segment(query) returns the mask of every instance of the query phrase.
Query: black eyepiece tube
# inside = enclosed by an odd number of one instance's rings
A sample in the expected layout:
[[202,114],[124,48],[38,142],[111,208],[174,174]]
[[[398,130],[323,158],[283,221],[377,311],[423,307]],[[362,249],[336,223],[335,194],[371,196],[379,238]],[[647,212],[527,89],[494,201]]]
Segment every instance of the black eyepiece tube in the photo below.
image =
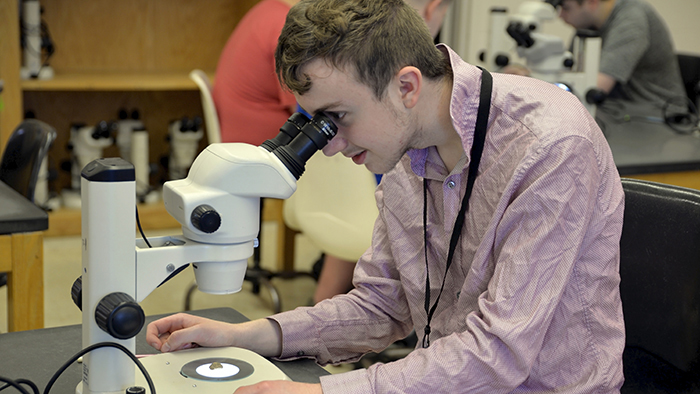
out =
[[288,144],[275,149],[273,152],[285,165],[298,180],[303,173],[305,168],[305,164],[311,156],[326,145],[337,133],[337,128],[329,118],[322,113],[318,113],[302,128],[300,133]]
[[286,122],[282,126],[277,136],[272,139],[264,141],[260,146],[271,152],[281,146],[288,144],[292,139],[298,135],[301,130],[309,121],[307,116],[300,112],[296,112],[290,116]]
[[511,22],[506,29],[507,33],[516,41],[517,46],[522,47],[528,48],[534,45],[534,40],[531,36],[529,27],[524,25],[520,22]]

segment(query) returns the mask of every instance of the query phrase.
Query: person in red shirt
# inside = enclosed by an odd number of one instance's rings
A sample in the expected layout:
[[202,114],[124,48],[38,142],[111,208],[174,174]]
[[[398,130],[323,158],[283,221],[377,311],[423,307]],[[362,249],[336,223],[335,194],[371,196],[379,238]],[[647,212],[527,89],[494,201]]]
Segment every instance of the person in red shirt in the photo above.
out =
[[257,145],[276,136],[280,127],[296,109],[296,101],[292,93],[282,88],[275,73],[274,54],[278,39],[289,10],[299,0],[262,0],[249,11],[239,23],[227,42],[220,56],[213,85],[213,97],[220,123],[222,142],[241,142]]

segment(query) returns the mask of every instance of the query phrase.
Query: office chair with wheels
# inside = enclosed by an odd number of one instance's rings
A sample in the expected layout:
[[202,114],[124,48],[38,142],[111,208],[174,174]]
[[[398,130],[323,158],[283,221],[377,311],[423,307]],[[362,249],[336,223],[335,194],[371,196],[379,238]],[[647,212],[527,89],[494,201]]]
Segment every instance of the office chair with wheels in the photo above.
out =
[[677,56],[683,83],[688,97],[693,104],[697,107],[699,103],[698,99],[700,98],[700,55],[684,54],[678,54]]
[[[35,202],[35,193],[42,163],[47,156],[50,147],[57,135],[55,129],[44,122],[34,119],[26,119],[14,130],[8,140],[0,160],[0,180],[33,202]],[[7,281],[7,273],[0,273],[0,286],[4,286]]]
[[351,261],[357,261],[370,245],[374,224],[378,214],[374,193],[377,184],[375,176],[363,166],[358,166],[342,155],[327,156],[318,154],[311,157],[306,165],[306,171],[297,184],[297,191],[284,203],[284,219],[288,226],[302,233],[323,252]]
[[621,393],[700,393],[700,191],[635,179],[622,179],[625,195],[625,214],[621,240],[620,285],[626,332],[626,344],[623,357],[625,380]]

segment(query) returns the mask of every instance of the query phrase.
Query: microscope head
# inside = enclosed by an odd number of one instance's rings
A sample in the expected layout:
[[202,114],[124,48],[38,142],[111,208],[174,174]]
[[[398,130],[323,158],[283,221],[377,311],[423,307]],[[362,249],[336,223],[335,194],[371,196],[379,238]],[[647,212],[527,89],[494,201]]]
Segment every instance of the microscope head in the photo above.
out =
[[198,242],[220,244],[227,244],[253,241],[259,232],[260,197],[286,199],[296,190],[296,182],[303,172],[306,161],[316,152],[324,147],[335,135],[337,128],[325,115],[319,114],[309,121],[304,115],[301,122],[298,113],[289,118],[297,127],[298,131],[296,135],[285,127],[281,132],[286,135],[278,141],[289,141],[270,150],[270,143],[261,147],[240,143],[227,143],[211,144],[198,155],[185,179],[166,182],[163,189],[163,197],[167,211],[182,225],[183,236]]
[[260,197],[286,199],[296,190],[296,182],[303,172],[307,160],[335,136],[337,128],[325,115],[319,114],[310,120],[303,114],[294,114],[282,128],[275,140],[268,140],[261,147],[242,143],[219,143],[210,145],[198,155],[185,179],[166,182],[163,188],[163,199],[167,210],[182,226],[184,239],[203,244],[214,244],[225,248],[230,246],[226,261],[201,260],[193,265],[199,288],[204,292],[224,294],[239,291],[247,265],[247,260],[253,253],[254,245],[260,229]]

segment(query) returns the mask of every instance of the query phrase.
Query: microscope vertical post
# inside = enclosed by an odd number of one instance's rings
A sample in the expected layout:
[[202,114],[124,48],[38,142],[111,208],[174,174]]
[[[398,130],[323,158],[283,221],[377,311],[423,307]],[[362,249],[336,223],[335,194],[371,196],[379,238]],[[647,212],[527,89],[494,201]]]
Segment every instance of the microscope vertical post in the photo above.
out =
[[[116,339],[98,326],[95,316],[96,307],[104,297],[113,293],[124,293],[134,297],[136,292],[135,279],[136,273],[134,241],[135,229],[135,175],[133,166],[120,159],[102,159],[91,163],[83,169],[81,182],[82,204],[82,268],[83,348],[99,342],[116,342],[135,352],[135,339]],[[135,369],[132,361],[118,350],[113,348],[101,348],[86,354],[83,359],[83,371],[82,390],[78,385],[78,392],[87,393],[123,393],[126,385],[135,381]],[[101,169],[94,163],[101,163]]]
[[[488,46],[484,60],[486,64],[487,69],[494,72],[507,65],[510,55],[510,48],[514,47],[511,40],[506,31],[508,24],[508,12],[506,8],[502,7],[495,7],[490,9],[490,23],[488,41]],[[507,64],[498,64],[504,62]]]

